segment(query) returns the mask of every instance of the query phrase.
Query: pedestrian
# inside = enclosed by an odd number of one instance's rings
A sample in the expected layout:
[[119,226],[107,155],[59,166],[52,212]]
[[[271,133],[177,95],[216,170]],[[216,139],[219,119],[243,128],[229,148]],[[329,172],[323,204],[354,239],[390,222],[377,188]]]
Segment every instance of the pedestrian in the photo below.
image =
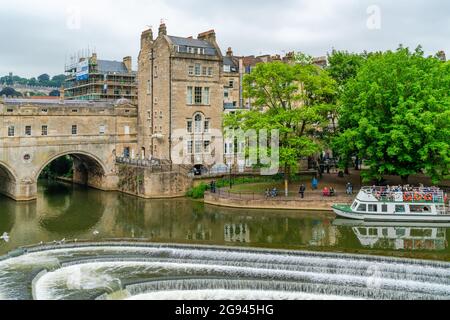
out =
[[300,186],[299,193],[301,197],[301,199],[304,199],[304,195],[305,195],[306,188],[304,184],[303,184]]
[[266,199],[269,199],[271,194],[270,195],[270,190],[268,189],[266,189],[265,194]]
[[318,188],[318,181],[316,177],[314,177],[312,181],[312,188],[313,190],[317,190]]

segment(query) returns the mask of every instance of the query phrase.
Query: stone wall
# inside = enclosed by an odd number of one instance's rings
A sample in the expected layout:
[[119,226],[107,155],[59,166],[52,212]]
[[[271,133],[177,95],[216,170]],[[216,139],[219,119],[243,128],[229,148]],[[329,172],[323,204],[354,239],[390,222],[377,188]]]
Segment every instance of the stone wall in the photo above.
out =
[[321,211],[332,211],[332,206],[337,202],[334,200],[306,200],[308,199],[300,200],[284,200],[281,198],[275,200],[269,199],[238,199],[239,195],[234,198],[222,197],[218,194],[206,193],[204,202],[207,204],[225,207],[256,209],[272,209],[276,208],[278,210],[298,210]]
[[193,184],[192,179],[188,177],[184,171],[174,169],[174,171],[166,172],[156,172],[150,168],[140,167],[125,165],[118,165],[117,171],[118,173],[118,190],[122,192],[144,198],[166,198],[183,197]]

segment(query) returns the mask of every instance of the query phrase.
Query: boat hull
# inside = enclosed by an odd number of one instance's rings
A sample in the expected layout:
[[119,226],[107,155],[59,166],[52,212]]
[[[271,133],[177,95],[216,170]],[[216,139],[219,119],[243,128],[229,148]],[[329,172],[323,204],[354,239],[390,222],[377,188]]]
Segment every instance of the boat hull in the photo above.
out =
[[450,223],[450,215],[412,215],[404,214],[406,215],[392,214],[363,214],[351,212],[337,208],[333,207],[335,214],[341,217],[349,219],[364,221],[381,221],[404,222],[427,222]]

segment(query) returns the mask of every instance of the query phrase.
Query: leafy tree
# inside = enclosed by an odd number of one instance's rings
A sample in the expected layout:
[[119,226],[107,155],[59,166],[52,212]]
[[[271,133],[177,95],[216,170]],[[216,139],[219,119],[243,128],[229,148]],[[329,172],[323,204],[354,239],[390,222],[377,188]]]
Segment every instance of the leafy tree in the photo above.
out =
[[334,107],[331,103],[334,99],[336,88],[335,81],[330,78],[325,71],[311,64],[287,64],[280,62],[274,62],[263,64],[258,64],[251,73],[244,78],[244,96],[253,100],[252,109],[247,112],[227,116],[224,123],[225,127],[245,130],[278,130],[280,134],[280,165],[284,168],[285,176],[286,194],[288,190],[289,177],[298,169],[298,163],[301,158],[310,156],[320,151],[320,142],[317,138],[319,132],[330,123],[327,116]]
[[50,76],[47,74],[43,74],[37,77],[38,81],[41,85],[47,85],[50,80]]
[[346,85],[341,101],[342,105],[340,120],[341,134],[335,141],[343,157],[349,157],[349,152],[354,146],[360,157],[366,157],[370,170],[363,173],[364,181],[375,179],[379,180],[385,175],[397,175],[402,177],[403,182],[407,184],[408,176],[424,171],[436,182],[449,175],[450,163],[449,139],[450,135],[450,65],[432,57],[425,58],[420,46],[413,53],[409,49],[400,47],[396,52],[391,51],[371,56],[358,72],[357,76]]
[[54,179],[54,178],[59,177],[68,177],[72,175],[73,171],[73,161],[71,157],[69,156],[65,156],[57,159],[53,161],[46,167],[44,169],[40,176],[40,178]]
[[56,87],[60,87],[64,84],[66,77],[64,74],[60,74],[60,75],[53,76],[50,82],[49,81],[49,86]]
[[33,77],[34,78],[29,79],[28,84],[30,86],[38,86],[39,83],[38,83],[37,79]]
[[333,50],[331,54],[328,54],[328,65],[327,70],[332,78],[337,82],[340,89],[342,90],[346,83],[351,79],[355,78],[359,70],[367,59],[368,55],[366,52],[361,54],[351,53],[344,51],[339,51]]
[[55,97],[59,97],[60,95],[60,91],[58,90],[54,90],[50,92],[49,95],[50,96]]
[[5,87],[4,89],[0,91],[0,96],[14,97],[18,97],[23,95],[22,94],[14,89],[10,87]]

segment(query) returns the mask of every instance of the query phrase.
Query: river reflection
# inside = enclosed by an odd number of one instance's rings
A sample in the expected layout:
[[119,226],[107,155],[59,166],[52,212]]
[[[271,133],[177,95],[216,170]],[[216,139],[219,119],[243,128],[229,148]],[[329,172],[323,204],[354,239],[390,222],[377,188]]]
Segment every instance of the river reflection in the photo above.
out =
[[412,257],[450,260],[448,242],[449,228],[438,227],[376,226],[355,225],[351,223],[336,223],[334,215],[330,213],[309,213],[292,211],[246,210],[215,207],[186,199],[168,200],[144,200],[117,193],[109,193],[70,185],[45,183],[39,185],[39,198],[37,202],[27,203],[17,203],[5,198],[0,198],[0,235],[6,232],[11,236],[9,244],[0,240],[0,255],[21,246],[53,241],[68,240],[136,239],[155,242],[168,243],[213,244],[221,245],[338,251],[396,255],[404,256],[405,252]]

